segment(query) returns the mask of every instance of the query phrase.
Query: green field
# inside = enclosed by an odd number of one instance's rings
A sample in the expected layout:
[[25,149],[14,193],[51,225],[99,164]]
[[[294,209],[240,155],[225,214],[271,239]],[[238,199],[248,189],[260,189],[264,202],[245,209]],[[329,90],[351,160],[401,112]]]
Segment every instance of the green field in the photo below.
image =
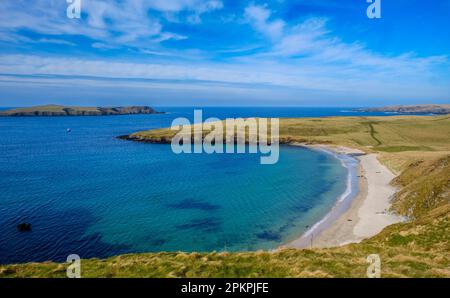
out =
[[[205,253],[157,253],[122,255],[103,260],[94,259],[82,260],[82,276],[87,277],[365,277],[367,268],[366,257],[370,254],[379,254],[382,262],[382,277],[450,277],[450,116],[410,116],[388,117],[347,117],[296,119],[280,119],[280,142],[295,142],[322,143],[348,146],[379,154],[379,160],[400,175],[391,182],[400,188],[394,199],[393,209],[401,215],[409,216],[409,222],[389,226],[376,236],[356,244],[352,244],[337,248],[321,249],[284,249],[273,252],[264,251],[236,253],[221,252]],[[47,262],[0,266],[0,277],[65,277],[66,264]],[[160,129],[135,133],[130,136],[143,141],[168,141],[176,131]]]
[[[384,117],[338,117],[316,118],[280,118],[280,142],[291,142],[289,141],[320,143],[330,143],[359,148],[366,151],[400,152],[405,151],[449,151],[450,117],[450,116],[406,116]],[[130,136],[148,140],[158,141],[162,139],[171,139],[178,131],[167,129],[159,129],[133,133]]]

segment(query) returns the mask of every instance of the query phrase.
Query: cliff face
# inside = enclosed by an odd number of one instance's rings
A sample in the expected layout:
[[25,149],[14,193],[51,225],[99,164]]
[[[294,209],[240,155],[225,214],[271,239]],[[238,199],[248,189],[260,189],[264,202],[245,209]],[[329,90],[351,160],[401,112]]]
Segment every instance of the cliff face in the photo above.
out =
[[386,112],[407,113],[417,113],[446,114],[450,114],[450,104],[436,105],[429,105],[424,105],[402,106],[390,106],[375,108],[358,109],[358,111],[369,112]]
[[2,112],[0,112],[0,116],[12,116],[10,117],[19,116],[96,116],[119,115],[142,114],[157,114],[162,112],[156,112],[153,108],[146,106],[140,106],[118,107],[69,107],[53,105],[43,106],[27,108],[22,108],[9,110]]

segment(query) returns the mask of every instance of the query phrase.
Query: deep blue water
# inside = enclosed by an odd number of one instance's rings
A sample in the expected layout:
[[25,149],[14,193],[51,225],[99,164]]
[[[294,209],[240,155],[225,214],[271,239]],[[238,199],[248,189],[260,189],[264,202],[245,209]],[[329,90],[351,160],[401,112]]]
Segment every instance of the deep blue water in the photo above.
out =
[[[0,263],[53,260],[64,261],[69,254],[78,254],[83,258],[107,256],[130,252],[163,251],[237,251],[275,248],[281,243],[295,238],[325,215],[345,188],[346,169],[330,154],[294,147],[282,146],[278,163],[274,165],[260,165],[258,154],[173,154],[169,145],[147,144],[118,140],[116,136],[146,129],[170,126],[172,120],[177,117],[193,118],[192,108],[159,108],[169,114],[98,117],[22,117],[16,118],[0,117]],[[341,115],[350,116],[362,114],[339,108],[205,108],[203,117],[312,117]],[[32,231],[23,233],[17,232],[16,225],[22,222],[32,223]],[[65,131],[71,127],[71,134]]]

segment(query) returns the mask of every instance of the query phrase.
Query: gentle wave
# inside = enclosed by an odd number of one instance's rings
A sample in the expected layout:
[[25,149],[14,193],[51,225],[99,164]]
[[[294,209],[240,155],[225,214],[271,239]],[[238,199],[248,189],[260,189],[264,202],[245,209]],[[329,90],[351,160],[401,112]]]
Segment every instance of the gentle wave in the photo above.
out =
[[[316,234],[321,232],[327,228],[341,215],[346,211],[347,211],[351,204],[351,201],[358,195],[358,191],[354,192],[353,190],[355,185],[352,183],[357,183],[353,177],[356,177],[357,166],[358,160],[348,155],[344,154],[340,154],[333,151],[321,148],[316,148],[314,149],[319,150],[331,155],[338,159],[341,163],[343,167],[347,168],[347,175],[346,188],[344,192],[337,198],[336,203],[328,213],[320,220],[316,223],[302,235],[302,239],[308,237],[312,234]],[[356,162],[356,165],[350,164]]]

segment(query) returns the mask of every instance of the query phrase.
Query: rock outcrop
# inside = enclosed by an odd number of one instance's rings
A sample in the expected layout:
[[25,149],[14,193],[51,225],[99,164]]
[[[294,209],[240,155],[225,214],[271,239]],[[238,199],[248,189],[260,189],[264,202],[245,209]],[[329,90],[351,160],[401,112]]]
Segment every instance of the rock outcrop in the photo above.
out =
[[17,228],[19,232],[26,232],[31,231],[31,224],[29,223],[22,223],[17,225]]

